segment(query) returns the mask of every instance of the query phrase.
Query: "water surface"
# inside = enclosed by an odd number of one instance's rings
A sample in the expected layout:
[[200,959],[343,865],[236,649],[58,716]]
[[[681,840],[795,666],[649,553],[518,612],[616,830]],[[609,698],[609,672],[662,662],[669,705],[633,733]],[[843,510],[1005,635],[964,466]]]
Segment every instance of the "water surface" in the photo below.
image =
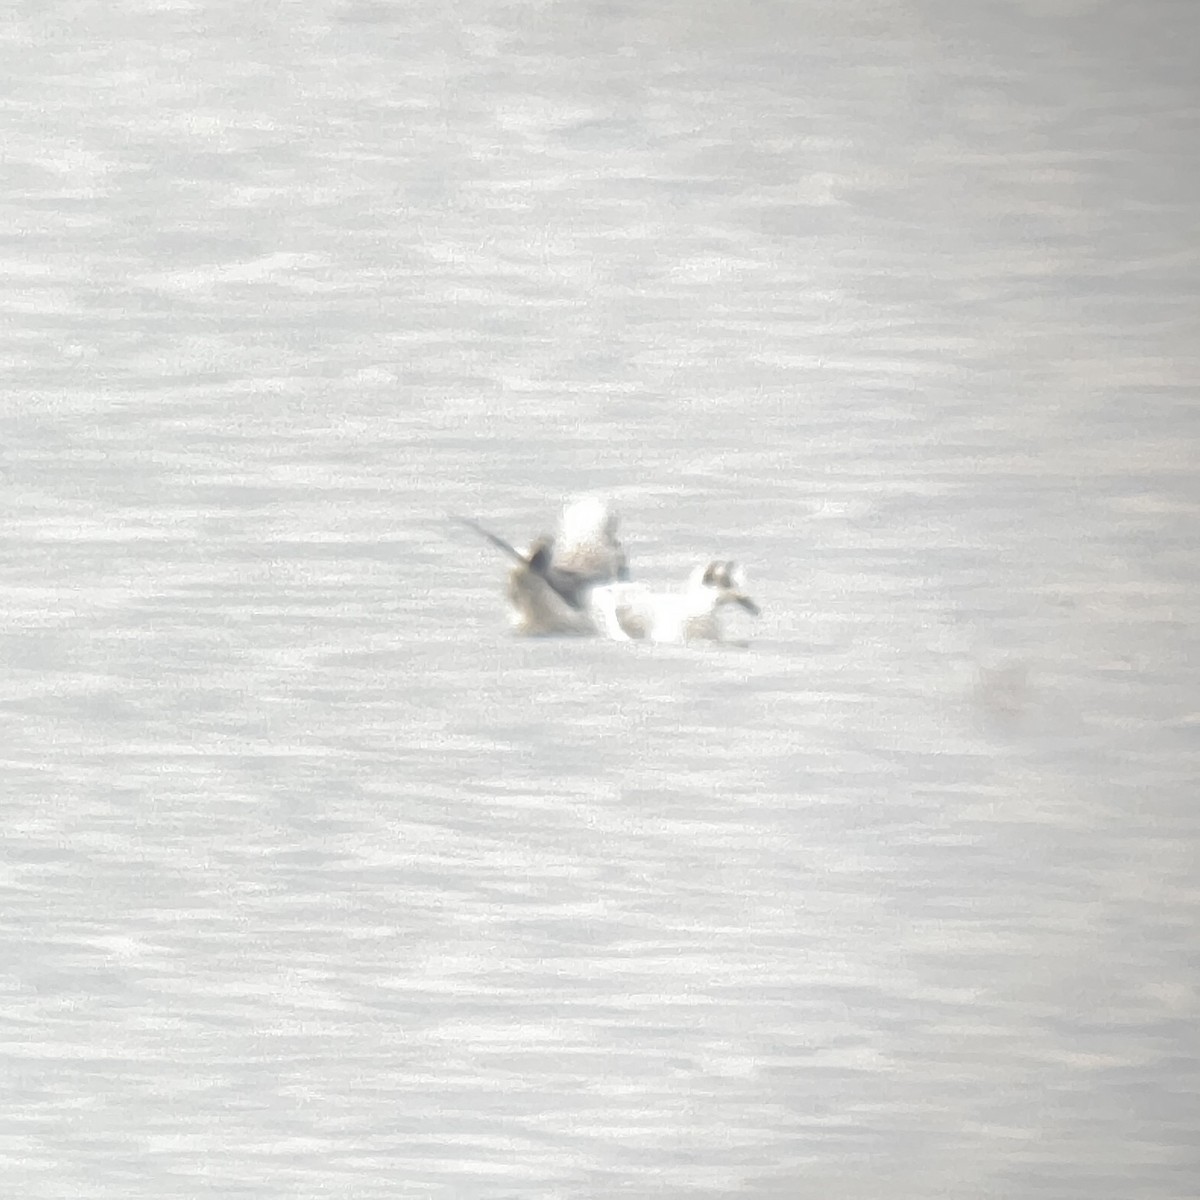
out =
[[[1196,1192],[1199,691],[1197,685],[1198,116],[1192,4],[1026,3],[543,5],[472,1],[449,13],[398,4],[23,6],[3,33],[3,226],[0,794],[5,801],[2,1168],[13,1194],[25,1197],[771,1197],[1179,1200]],[[445,513],[467,511],[521,541],[545,528],[564,496],[589,488],[615,497],[636,575],[666,587],[713,553],[744,561],[765,613],[747,650],[511,639],[500,602],[501,561]]]

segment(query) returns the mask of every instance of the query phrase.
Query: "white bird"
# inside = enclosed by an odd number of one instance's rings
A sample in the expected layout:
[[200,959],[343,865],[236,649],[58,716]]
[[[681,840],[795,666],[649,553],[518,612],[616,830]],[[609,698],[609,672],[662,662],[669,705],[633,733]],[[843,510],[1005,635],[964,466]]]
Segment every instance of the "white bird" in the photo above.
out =
[[595,626],[613,640],[647,639],[656,642],[684,643],[694,640],[723,641],[723,609],[735,604],[756,617],[760,609],[747,593],[744,573],[736,563],[728,560],[714,560],[696,567],[679,593],[655,593],[642,584],[620,581],[593,587],[589,592],[588,606]]
[[588,495],[565,505],[555,536],[544,535],[535,540],[525,555],[469,518],[457,518],[474,529],[517,562],[508,579],[507,594],[514,631],[523,635],[594,634],[598,631],[588,606],[588,596],[593,588],[627,579],[626,555],[617,537],[618,516],[600,499]]

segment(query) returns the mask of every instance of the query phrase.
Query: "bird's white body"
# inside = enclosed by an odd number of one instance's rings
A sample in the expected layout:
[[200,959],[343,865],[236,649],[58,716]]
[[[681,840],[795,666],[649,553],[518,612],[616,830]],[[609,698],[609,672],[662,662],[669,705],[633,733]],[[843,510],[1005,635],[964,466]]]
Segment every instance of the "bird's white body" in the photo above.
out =
[[696,640],[722,641],[724,637],[723,609],[735,604],[756,616],[758,607],[745,591],[745,575],[735,563],[716,560],[697,567],[690,575],[683,589],[677,592],[657,593],[641,583],[617,582],[593,588],[589,595],[589,608],[596,628],[614,641],[642,639],[663,643],[684,643]]

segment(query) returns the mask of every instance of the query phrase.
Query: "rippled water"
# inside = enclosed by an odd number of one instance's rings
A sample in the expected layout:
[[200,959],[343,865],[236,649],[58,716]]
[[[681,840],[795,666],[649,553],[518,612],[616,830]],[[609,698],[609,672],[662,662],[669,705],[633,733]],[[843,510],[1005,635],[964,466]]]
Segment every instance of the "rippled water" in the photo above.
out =
[[[2,436],[0,793],[3,799],[0,1169],[14,1197],[771,1197],[1182,1200],[1200,1179],[1197,587],[1200,175],[1192,3],[983,3],[511,4],[473,0],[452,10],[377,3],[21,6],[1,35],[6,186],[0,198]],[[498,556],[445,515],[465,511],[524,541],[582,488],[615,497],[636,576],[664,586],[713,553],[744,561],[765,613],[747,650],[511,639],[504,628]]]

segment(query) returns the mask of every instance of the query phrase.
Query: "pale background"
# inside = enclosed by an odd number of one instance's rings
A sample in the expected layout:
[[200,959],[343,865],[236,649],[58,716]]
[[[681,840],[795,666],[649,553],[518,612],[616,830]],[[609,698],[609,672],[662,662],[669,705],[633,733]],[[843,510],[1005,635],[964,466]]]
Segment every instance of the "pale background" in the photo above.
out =
[[[956,1200],[1183,1200],[1200,1194],[1200,972],[1197,386],[1200,382],[1200,7],[1191,0],[722,2],[180,3],[15,3],[1,26],[0,507],[0,1179],[12,1198],[272,1198]],[[765,614],[747,651],[515,640],[505,631],[499,556],[445,514],[466,511],[522,542],[550,524],[564,496],[587,488],[615,497],[636,577],[667,585],[713,553],[743,560]]]

